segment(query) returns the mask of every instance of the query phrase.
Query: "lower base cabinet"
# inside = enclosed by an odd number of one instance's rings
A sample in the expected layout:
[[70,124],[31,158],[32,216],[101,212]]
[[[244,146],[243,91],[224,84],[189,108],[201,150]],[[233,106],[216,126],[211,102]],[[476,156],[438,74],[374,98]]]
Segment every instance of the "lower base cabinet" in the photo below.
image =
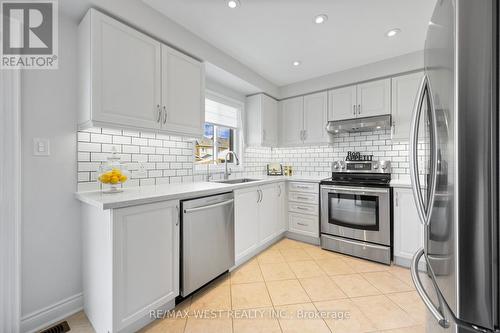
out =
[[151,310],[173,308],[175,299],[179,294],[180,223],[179,218],[179,201],[169,201],[109,210],[101,210],[87,205],[83,206],[83,288],[85,311],[96,332],[132,332],[142,327],[152,320],[149,315]]
[[270,242],[281,234],[286,231],[285,214],[285,188],[284,183],[272,183],[272,184],[247,188],[234,191],[235,209],[235,259],[237,264],[246,258],[258,252],[259,248]]
[[394,262],[399,265],[409,267],[413,256],[419,248],[423,247],[424,239],[424,234],[423,227],[419,220],[413,196],[412,190],[408,188],[394,188]]

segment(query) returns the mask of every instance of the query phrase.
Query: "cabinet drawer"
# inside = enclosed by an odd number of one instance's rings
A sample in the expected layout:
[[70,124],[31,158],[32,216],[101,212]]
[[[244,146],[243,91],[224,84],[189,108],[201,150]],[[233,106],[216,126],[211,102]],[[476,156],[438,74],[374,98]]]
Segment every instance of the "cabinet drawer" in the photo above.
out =
[[318,207],[317,205],[313,205],[296,203],[289,203],[288,206],[288,210],[291,212],[299,213],[304,214],[314,215],[318,216]]
[[318,237],[319,231],[319,220],[317,216],[307,215],[295,213],[289,213],[289,230],[292,232],[296,232],[308,235],[315,237]]
[[317,205],[319,201],[318,198],[319,197],[317,193],[309,193],[293,192],[289,192],[288,196],[288,200],[291,201],[310,204],[315,204]]
[[296,182],[295,182],[290,182],[288,186],[288,190],[291,191],[305,192],[312,193],[318,193],[319,191],[319,187],[317,183]]

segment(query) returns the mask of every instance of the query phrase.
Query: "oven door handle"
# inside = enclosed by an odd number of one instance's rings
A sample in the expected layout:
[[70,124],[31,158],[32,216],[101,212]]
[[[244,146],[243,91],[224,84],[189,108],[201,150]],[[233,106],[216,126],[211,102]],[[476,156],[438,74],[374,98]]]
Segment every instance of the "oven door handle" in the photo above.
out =
[[351,193],[363,195],[366,194],[387,194],[389,190],[385,189],[381,190],[371,189],[354,189],[346,188],[326,187],[327,186],[321,188],[330,192],[335,193],[340,193],[351,194]]

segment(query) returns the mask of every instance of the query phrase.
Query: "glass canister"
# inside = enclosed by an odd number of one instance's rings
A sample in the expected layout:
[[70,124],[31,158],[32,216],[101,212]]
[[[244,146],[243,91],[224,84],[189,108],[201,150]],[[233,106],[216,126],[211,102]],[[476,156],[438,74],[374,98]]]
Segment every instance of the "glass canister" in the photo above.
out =
[[120,158],[117,153],[115,148],[112,149],[111,156],[107,158],[107,161],[102,163],[99,169],[97,180],[102,184],[109,185],[109,187],[107,190],[103,190],[103,193],[118,193],[123,191],[122,184],[126,182],[129,178],[129,172],[123,164]]

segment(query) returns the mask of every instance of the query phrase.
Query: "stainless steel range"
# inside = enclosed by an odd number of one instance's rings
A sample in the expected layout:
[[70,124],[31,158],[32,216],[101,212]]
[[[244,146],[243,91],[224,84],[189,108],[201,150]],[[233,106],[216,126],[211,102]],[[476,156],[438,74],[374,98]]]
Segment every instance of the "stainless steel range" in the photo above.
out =
[[390,186],[391,170],[389,161],[337,161],[332,164],[332,177],[321,182],[320,186],[321,204],[321,244],[322,248],[383,263],[390,264],[392,253],[391,231],[392,227],[391,200],[392,195]]

